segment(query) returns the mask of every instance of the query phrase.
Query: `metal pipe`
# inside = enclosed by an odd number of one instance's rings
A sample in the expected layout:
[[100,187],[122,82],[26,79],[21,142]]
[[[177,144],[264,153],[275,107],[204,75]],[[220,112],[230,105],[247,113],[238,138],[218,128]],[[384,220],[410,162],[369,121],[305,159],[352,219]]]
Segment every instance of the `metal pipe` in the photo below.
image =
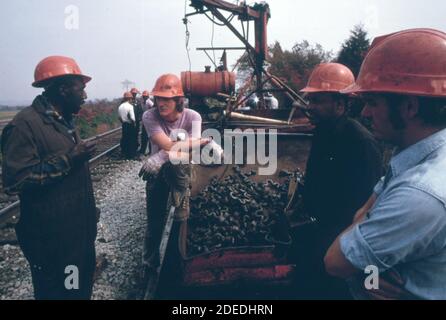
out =
[[[282,129],[279,127],[259,127],[252,129],[255,131],[253,132],[247,131],[239,132],[235,132],[225,133],[225,135],[230,136],[242,136],[255,135],[259,134],[254,130],[261,129]],[[285,132],[281,132],[273,133],[269,132],[268,135],[274,135],[279,137],[283,136],[300,137],[313,137],[314,135],[315,134],[309,133],[303,133]]]
[[286,121],[279,120],[268,118],[253,116],[243,114],[235,112],[232,112],[228,114],[228,118],[243,120],[249,121],[253,121],[271,124],[276,124],[287,125],[290,124]]
[[17,201],[13,203],[0,211],[0,224],[2,224],[6,221],[9,220],[10,216],[17,210],[19,209],[20,205],[20,201]]
[[159,281],[160,274],[162,269],[167,249],[167,247],[171,233],[176,208],[173,206],[171,206],[167,216],[166,223],[164,228],[160,245],[158,250],[159,250],[160,265],[155,271],[155,272],[149,275],[149,277],[144,296],[144,300],[154,300]]
[[229,50],[246,50],[246,48],[244,47],[197,47],[196,50],[199,51],[203,51],[210,50],[214,51]]

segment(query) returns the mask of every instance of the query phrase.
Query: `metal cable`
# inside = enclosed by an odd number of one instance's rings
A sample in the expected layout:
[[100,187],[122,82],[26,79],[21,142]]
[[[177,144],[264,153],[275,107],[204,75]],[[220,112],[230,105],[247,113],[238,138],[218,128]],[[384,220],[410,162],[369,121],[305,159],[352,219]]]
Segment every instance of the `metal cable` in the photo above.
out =
[[185,0],[185,4],[184,13],[183,23],[185,24],[186,32],[186,39],[185,43],[187,56],[188,60],[189,68],[189,83],[191,86],[192,80],[191,64],[190,51],[189,45],[190,37],[190,32],[188,28],[188,25],[189,21],[187,17],[187,1],[189,0]]
[[189,68],[189,72],[191,72],[191,65],[190,50],[189,45],[190,37],[190,33],[188,27],[189,20],[188,20],[186,15],[187,13],[187,1],[189,0],[185,0],[185,4],[184,15],[183,24],[184,22],[186,30],[185,32],[186,36],[185,43],[188,60]]
[[[214,47],[214,36],[215,28],[215,24],[212,24],[212,30],[211,45],[213,53],[213,62],[216,67],[216,59]],[[214,14],[213,17],[215,20]]]
[[[206,17],[214,24],[220,26],[225,26],[226,24],[222,22],[219,22],[216,20],[214,14],[212,18],[205,12],[203,12]],[[229,24],[232,21],[235,16],[236,15],[232,14],[227,18]]]

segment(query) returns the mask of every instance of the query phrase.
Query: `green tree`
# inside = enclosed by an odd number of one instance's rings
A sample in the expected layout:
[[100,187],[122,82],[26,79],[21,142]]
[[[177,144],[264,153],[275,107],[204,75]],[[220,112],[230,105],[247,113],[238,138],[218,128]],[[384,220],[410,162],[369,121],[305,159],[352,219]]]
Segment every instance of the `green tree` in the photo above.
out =
[[305,40],[294,45],[291,50],[283,50],[277,41],[270,49],[270,56],[269,61],[271,65],[270,68],[270,72],[275,75],[282,78],[290,87],[297,91],[301,89],[306,85],[308,78],[315,66],[321,63],[330,61],[332,57],[332,53],[324,50],[320,44],[311,45],[308,41]]
[[[321,63],[330,61],[332,58],[332,52],[324,50],[320,44],[313,45],[305,40],[294,45],[291,50],[284,50],[277,40],[269,49],[269,55],[267,59],[267,68],[270,73],[282,79],[285,83],[296,91],[300,90],[305,86],[309,76],[316,65]],[[245,53],[238,66],[237,75],[238,79],[247,80],[253,71],[250,61],[249,56]],[[251,88],[255,88],[255,79],[251,83]]]
[[336,60],[336,62],[343,64],[350,68],[356,77],[358,76],[361,65],[368,50],[370,46],[370,41],[367,32],[362,24],[355,26],[351,33],[349,38],[344,42]]

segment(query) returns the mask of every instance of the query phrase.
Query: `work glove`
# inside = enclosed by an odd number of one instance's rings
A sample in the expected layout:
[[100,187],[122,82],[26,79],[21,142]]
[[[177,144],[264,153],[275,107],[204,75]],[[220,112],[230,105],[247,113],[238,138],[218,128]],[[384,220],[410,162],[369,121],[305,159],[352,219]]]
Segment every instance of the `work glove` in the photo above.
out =
[[92,141],[89,141],[85,142],[83,141],[79,143],[67,154],[71,167],[77,167],[82,165],[89,160],[90,160],[93,154],[96,150],[96,142]]
[[219,165],[224,163],[224,151],[220,145],[213,140],[209,138],[201,138],[200,141],[200,149],[192,148],[192,159],[191,164],[198,164],[194,159],[200,159],[199,164],[203,165],[207,166],[214,165]]
[[139,173],[139,177],[143,179],[144,181],[148,181],[155,177],[159,172],[163,164],[168,161],[169,158],[168,153],[163,150],[160,151],[154,155],[150,156],[144,163]]

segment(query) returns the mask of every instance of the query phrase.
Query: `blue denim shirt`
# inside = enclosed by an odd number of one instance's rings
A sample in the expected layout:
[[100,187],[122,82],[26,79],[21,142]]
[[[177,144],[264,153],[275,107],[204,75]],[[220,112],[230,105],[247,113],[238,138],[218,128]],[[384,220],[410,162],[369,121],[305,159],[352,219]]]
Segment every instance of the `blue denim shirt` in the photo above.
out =
[[[397,154],[392,158],[386,180],[382,179],[375,188],[378,197],[364,222],[358,225],[341,237],[341,249],[346,258],[358,269],[363,270],[371,264],[379,268],[380,274],[389,270],[395,271],[403,278],[405,289],[417,297],[423,299],[446,299],[446,128],[413,145]],[[359,283],[351,282],[352,293],[357,297],[354,287],[358,288]]]

